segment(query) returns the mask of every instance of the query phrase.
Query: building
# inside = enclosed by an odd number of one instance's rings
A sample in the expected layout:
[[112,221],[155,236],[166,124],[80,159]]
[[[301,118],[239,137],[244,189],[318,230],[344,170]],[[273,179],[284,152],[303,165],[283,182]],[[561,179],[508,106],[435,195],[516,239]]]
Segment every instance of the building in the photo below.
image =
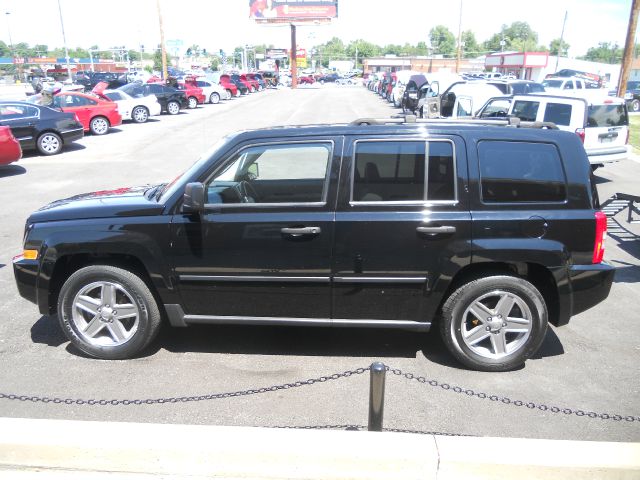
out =
[[[498,52],[485,56],[485,69],[492,71],[499,72],[505,75],[512,74],[518,78],[532,80],[540,82],[547,76],[563,69],[569,69],[596,74],[605,78],[608,86],[616,86],[619,80],[621,64],[609,64],[563,57],[551,56],[546,52]],[[635,68],[640,81],[640,62]]]
[[[402,57],[388,55],[390,56],[365,58],[363,61],[363,70],[365,73],[386,72],[392,72],[404,70],[409,70],[426,73],[453,73],[456,69],[456,58],[443,58],[439,56],[426,57],[428,56]],[[484,70],[484,64],[482,60],[474,59],[461,59],[460,64],[460,72],[480,72]]]

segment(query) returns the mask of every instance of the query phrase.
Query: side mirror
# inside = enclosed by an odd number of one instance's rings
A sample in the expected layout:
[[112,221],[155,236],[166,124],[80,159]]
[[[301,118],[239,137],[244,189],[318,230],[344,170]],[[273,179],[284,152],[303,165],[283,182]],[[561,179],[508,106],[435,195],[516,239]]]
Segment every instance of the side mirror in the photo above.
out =
[[182,213],[199,213],[203,212],[205,203],[205,197],[204,184],[197,182],[192,183],[188,183],[185,187],[183,198]]

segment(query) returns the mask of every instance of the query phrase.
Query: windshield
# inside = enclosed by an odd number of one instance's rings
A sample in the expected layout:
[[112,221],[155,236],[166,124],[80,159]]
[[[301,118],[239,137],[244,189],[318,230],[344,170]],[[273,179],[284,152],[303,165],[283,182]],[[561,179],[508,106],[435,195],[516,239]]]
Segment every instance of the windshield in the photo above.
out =
[[542,85],[546,88],[562,88],[563,81],[561,80],[543,80]]

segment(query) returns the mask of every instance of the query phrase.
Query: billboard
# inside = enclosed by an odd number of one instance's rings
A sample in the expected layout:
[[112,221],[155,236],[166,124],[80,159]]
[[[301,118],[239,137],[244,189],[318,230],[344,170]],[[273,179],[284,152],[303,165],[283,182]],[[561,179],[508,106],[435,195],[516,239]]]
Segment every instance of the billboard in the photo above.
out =
[[258,22],[271,23],[284,22],[296,20],[327,20],[337,17],[338,4],[338,0],[249,0],[250,14],[250,18],[254,19]]

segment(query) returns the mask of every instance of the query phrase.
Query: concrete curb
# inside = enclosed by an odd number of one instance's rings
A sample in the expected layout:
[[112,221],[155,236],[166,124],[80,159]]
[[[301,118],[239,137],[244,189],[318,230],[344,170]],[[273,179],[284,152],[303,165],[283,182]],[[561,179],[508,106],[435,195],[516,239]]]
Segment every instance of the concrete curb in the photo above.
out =
[[209,478],[226,479],[499,479],[626,479],[640,478],[640,444],[535,440],[498,438],[452,437],[398,433],[357,432],[180,425],[93,422],[0,418],[0,477],[19,480],[42,479],[88,480],[199,479]]

